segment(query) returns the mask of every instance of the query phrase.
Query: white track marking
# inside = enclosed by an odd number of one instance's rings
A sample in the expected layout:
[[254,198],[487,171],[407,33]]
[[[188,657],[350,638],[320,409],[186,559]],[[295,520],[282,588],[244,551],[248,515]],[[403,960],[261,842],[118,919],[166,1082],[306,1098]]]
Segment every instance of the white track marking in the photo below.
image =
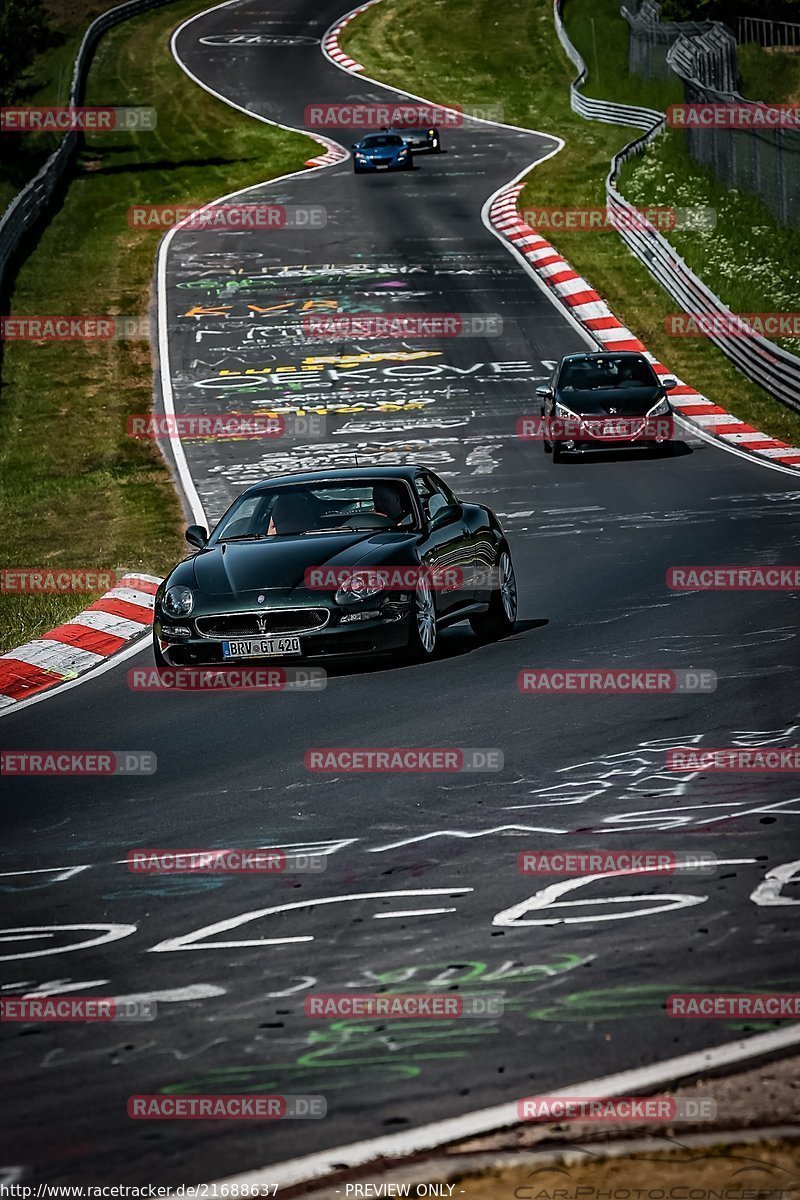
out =
[[25,876],[41,874],[54,874],[53,883],[65,880],[83,871],[90,869],[91,864],[84,864],[60,868],[44,868],[16,871],[8,871],[0,872],[0,878],[5,878],[15,876]]
[[313,935],[225,942],[199,942],[200,938],[226,932],[257,919],[274,914],[348,902],[375,899],[403,898],[417,896],[455,895],[472,892],[472,887],[455,887],[356,893],[287,903],[247,912],[204,927],[191,933],[165,940],[150,948],[150,952],[162,953],[176,951],[268,946],[311,941],[316,940]]
[[794,899],[781,893],[785,884],[792,882],[796,883],[800,881],[800,859],[780,865],[768,871],[763,882],[752,892],[750,899],[759,906],[788,906],[800,904],[800,899]]
[[130,993],[111,997],[116,1003],[153,1001],[159,1003],[177,1003],[221,996],[227,994],[227,988],[218,985],[199,983],[177,988]]
[[63,954],[106,944],[129,936],[137,931],[137,926],[129,924],[87,923],[43,926],[17,927],[0,930],[0,944],[16,942],[22,940],[35,940],[52,938],[54,933],[65,931],[100,931],[100,936],[90,938],[77,943],[56,946],[45,949],[8,955],[0,955],[0,962],[34,958],[57,954]]

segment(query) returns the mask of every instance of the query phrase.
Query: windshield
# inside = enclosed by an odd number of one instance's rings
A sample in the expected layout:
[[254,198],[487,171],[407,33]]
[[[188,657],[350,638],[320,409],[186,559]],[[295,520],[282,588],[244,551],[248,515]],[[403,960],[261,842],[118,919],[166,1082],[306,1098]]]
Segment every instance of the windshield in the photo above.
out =
[[312,484],[278,486],[241,497],[223,517],[211,538],[210,543],[271,537],[329,533],[335,530],[371,530],[414,529],[418,526],[410,490],[404,480],[388,480],[367,481],[328,480]]
[[367,137],[362,141],[361,146],[368,148],[384,147],[388,146],[391,147],[404,146],[403,138],[398,135],[375,135]]
[[580,390],[625,389],[657,386],[657,380],[647,360],[639,356],[624,356],[605,358],[587,358],[569,360],[563,365],[558,385],[560,391]]

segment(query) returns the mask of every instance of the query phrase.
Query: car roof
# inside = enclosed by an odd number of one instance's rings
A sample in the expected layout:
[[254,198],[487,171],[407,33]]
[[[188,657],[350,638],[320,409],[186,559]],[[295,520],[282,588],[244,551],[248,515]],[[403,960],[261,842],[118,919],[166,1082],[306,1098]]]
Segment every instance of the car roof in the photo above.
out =
[[563,357],[562,362],[573,361],[581,361],[603,359],[609,359],[628,358],[649,361],[643,352],[637,351],[601,351],[588,351],[573,353]]
[[411,466],[404,465],[391,467],[386,466],[342,468],[333,468],[309,472],[297,472],[278,475],[251,485],[244,494],[251,494],[279,485],[295,483],[300,484],[312,484],[340,480],[349,480],[402,479],[410,483],[419,472],[431,470],[422,464],[416,464]]

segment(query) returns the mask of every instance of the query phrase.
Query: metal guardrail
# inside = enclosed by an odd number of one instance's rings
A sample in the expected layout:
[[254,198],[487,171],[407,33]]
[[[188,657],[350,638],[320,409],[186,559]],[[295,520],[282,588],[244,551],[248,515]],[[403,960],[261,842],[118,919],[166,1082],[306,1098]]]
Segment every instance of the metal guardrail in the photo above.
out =
[[605,101],[583,96],[579,90],[588,78],[586,64],[566,33],[561,14],[562,0],[554,0],[554,16],[556,31],[563,49],[579,73],[570,86],[570,104],[573,111],[587,120],[595,120],[611,124],[627,124],[638,128],[649,129],[655,125],[663,126],[665,119],[664,114],[655,110]]
[[[80,143],[81,135],[75,131],[66,133],[58,147],[38,172],[11,202],[0,220],[0,295],[3,291],[9,266],[25,234],[34,227],[47,209],[68,169]],[[83,103],[88,72],[96,45],[106,31],[129,18],[151,9],[171,2],[171,0],[126,0],[128,1],[103,13],[87,27],[74,63],[68,103],[73,107]]]
[[[617,189],[616,183],[620,169],[626,161],[639,154],[665,127],[665,114],[639,107],[640,124],[646,131],[614,156],[606,182],[606,198],[607,208],[621,238],[657,281],[685,312],[719,319],[732,329],[737,323],[737,317],[688,266],[668,240]],[[800,358],[760,336],[729,337],[712,334],[707,335],[744,375],[794,411],[800,412]],[[571,97],[584,82],[587,73],[585,63],[569,39],[563,24],[563,0],[554,0],[555,25],[560,42],[579,73],[571,88]],[[573,110],[586,119],[610,121],[608,114],[613,109],[624,109],[627,114],[631,107],[590,101],[581,107],[571,102]],[[603,116],[594,115],[599,108],[605,109]],[[626,118],[615,123],[629,124]]]
[[738,17],[737,38],[738,43],[755,43],[767,48],[800,49],[800,23],[747,16]]

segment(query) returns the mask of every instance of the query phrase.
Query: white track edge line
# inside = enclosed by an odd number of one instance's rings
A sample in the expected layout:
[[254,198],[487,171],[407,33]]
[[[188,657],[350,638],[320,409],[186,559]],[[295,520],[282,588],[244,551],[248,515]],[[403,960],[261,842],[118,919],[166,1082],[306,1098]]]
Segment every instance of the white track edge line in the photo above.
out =
[[[253,1171],[213,1181],[222,1184],[266,1183],[285,1187],[318,1181],[341,1170],[361,1167],[382,1158],[397,1159],[474,1136],[521,1124],[517,1111],[517,1102],[513,1101],[456,1117],[435,1122],[411,1130],[360,1141]],[[544,1093],[554,1097],[592,1097],[603,1098],[634,1093],[638,1089],[648,1089],[699,1073],[737,1063],[800,1043],[800,1024],[796,1024],[746,1039],[668,1059],[656,1064],[628,1070]]]

